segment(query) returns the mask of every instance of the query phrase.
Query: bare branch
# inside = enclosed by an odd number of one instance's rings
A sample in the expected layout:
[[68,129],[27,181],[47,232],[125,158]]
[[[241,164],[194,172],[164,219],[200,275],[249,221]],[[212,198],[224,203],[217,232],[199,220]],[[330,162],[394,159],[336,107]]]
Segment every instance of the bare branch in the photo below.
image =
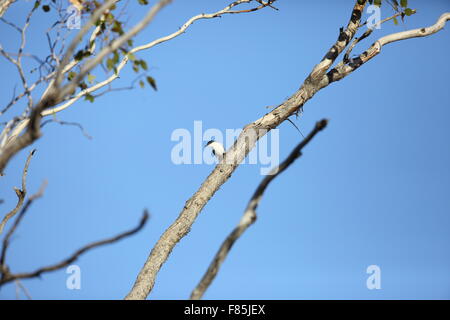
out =
[[31,205],[34,201],[42,196],[44,192],[47,185],[47,181],[44,181],[37,193],[29,197],[29,198],[19,214],[15,220],[14,223],[8,232],[3,240],[1,253],[0,254],[0,272],[1,276],[0,279],[0,283],[3,278],[9,271],[6,265],[6,254],[9,247],[10,240],[13,234],[22,220],[27,211]]
[[105,245],[114,243],[122,239],[130,236],[140,231],[145,225],[149,217],[148,211],[145,209],[143,215],[138,225],[134,228],[128,231],[122,233],[113,237],[91,243],[86,245],[73,253],[72,255],[58,263],[44,267],[38,269],[32,272],[29,272],[12,274],[5,266],[4,259],[2,264],[0,267],[3,265],[3,272],[2,277],[0,280],[0,286],[6,283],[20,279],[25,279],[39,277],[44,273],[58,270],[63,268],[69,265],[75,261],[84,253],[92,249]]
[[[80,72],[73,78],[71,82],[60,89],[60,92],[58,92],[58,96],[62,98],[72,93],[78,85],[83,78],[95,67],[102,62],[105,57],[119,48],[123,44],[132,38],[148,25],[154,18],[158,12],[171,2],[173,0],[161,0],[152,7],[144,18],[126,33],[114,40],[107,46],[105,47],[91,59],[87,61],[81,68]],[[58,79],[56,83],[58,85]]]
[[10,26],[14,29],[20,33],[22,32],[21,28],[20,28],[15,24],[7,20],[2,17],[0,17],[0,21],[1,21]]
[[8,221],[8,220],[12,218],[22,206],[27,193],[26,186],[26,180],[28,172],[28,168],[32,157],[37,149],[33,149],[30,153],[26,161],[26,163],[23,170],[22,179],[22,186],[21,190],[17,188],[13,188],[18,198],[18,201],[16,206],[13,210],[6,214],[0,224],[0,235],[3,231],[4,227]]
[[322,121],[317,122],[314,128],[305,139],[296,146],[285,160],[278,166],[272,169],[270,173],[262,180],[248,203],[247,207],[239,223],[231,233],[225,239],[206,272],[199,283],[191,294],[190,299],[196,300],[201,299],[204,294],[216,276],[221,266],[228,254],[234,244],[248,228],[256,221],[257,217],[256,210],[268,185],[280,174],[284,171],[302,155],[302,150],[315,136],[319,132],[327,126],[327,119],[320,120]]
[[31,109],[33,102],[31,94],[29,90],[25,74],[23,70],[21,58],[22,58],[23,52],[26,42],[26,31],[30,23],[31,17],[37,8],[37,6],[33,6],[33,7],[28,14],[26,18],[25,24],[23,28],[19,28],[14,24],[5,20],[5,19],[1,18],[1,20],[11,26],[18,31],[21,35],[21,42],[18,51],[17,55],[17,59],[13,59],[10,55],[6,53],[0,45],[0,53],[8,60],[15,65],[17,69],[24,88],[24,95],[26,95],[28,99],[28,108]]

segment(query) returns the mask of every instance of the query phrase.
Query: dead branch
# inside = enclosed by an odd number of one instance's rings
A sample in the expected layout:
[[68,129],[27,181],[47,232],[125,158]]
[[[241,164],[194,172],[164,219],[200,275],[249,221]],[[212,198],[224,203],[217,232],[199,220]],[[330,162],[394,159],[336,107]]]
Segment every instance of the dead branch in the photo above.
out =
[[32,157],[37,149],[33,149],[30,153],[27,159],[23,170],[22,179],[22,185],[21,189],[15,188],[14,186],[14,190],[18,198],[18,201],[14,209],[7,213],[3,219],[0,224],[0,234],[1,234],[8,220],[12,218],[22,206],[27,193],[26,184],[26,180],[28,172],[28,168]]

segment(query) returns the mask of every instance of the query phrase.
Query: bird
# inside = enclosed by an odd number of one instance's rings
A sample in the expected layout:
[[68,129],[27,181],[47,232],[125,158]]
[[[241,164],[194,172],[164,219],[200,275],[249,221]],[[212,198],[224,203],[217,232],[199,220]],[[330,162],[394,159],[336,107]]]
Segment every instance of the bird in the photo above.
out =
[[225,153],[225,150],[222,144],[214,140],[209,140],[205,146],[206,147],[204,148],[209,147],[212,149],[212,154],[217,157],[220,162],[223,158]]

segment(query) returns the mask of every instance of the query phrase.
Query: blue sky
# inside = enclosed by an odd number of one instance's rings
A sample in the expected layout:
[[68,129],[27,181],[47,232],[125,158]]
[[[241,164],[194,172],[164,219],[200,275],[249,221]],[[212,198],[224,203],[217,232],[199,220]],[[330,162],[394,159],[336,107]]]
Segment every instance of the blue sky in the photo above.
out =
[[[305,105],[303,115],[294,121],[305,135],[322,118],[330,119],[329,126],[308,145],[300,159],[270,185],[258,209],[258,219],[233,248],[218,276],[205,295],[205,299],[450,299],[450,232],[450,161],[449,90],[448,85],[450,38],[448,27],[435,35],[387,45],[378,56],[345,79],[324,89]],[[140,54],[148,63],[159,90],[145,89],[109,93],[92,103],[81,100],[57,116],[62,120],[79,122],[94,139],[88,140],[74,127],[50,124],[43,129],[44,136],[32,146],[38,150],[31,163],[28,178],[28,191],[33,194],[45,178],[49,183],[44,197],[36,201],[17,231],[9,251],[8,264],[14,272],[28,271],[61,260],[86,243],[107,237],[135,226],[145,207],[153,214],[148,224],[139,234],[115,244],[90,251],[75,263],[81,268],[81,290],[67,290],[65,270],[43,275],[41,279],[23,280],[34,299],[121,299],[127,294],[155,242],[178,215],[184,204],[213,169],[212,165],[174,165],[169,157],[175,143],[169,139],[176,128],[193,131],[194,121],[201,120],[204,128],[237,129],[266,114],[266,106],[280,104],[298,88],[311,69],[323,56],[349,18],[353,1],[304,1],[282,0],[277,2],[280,11],[269,10],[197,22],[184,35]],[[259,165],[242,165],[204,208],[190,232],[176,247],[158,275],[150,299],[185,299],[200,279],[224,238],[238,222],[252,193],[262,178]],[[195,14],[215,11],[225,6],[227,1],[173,1],[136,40],[136,44],[145,43],[174,31]],[[418,13],[397,26],[389,22],[354,51],[361,52],[380,35],[431,25],[443,13],[450,10],[449,1],[409,1]],[[14,185],[18,187],[28,150],[14,158],[0,182],[3,214],[15,205]],[[32,20],[26,51],[45,56],[47,48],[43,31],[48,27],[49,15],[39,12]],[[1,106],[9,101],[15,84],[20,87],[20,80],[12,67],[2,58],[0,64]],[[290,123],[280,125],[280,157],[285,158],[302,137]],[[4,17],[20,24],[32,3],[22,1],[13,5]],[[366,267],[375,264],[381,268],[381,290],[368,290]],[[10,27],[0,23],[3,47],[10,52],[17,47],[17,37]],[[11,283],[0,289],[0,299],[15,299],[15,286]],[[134,77],[129,66],[114,86],[128,86]],[[131,22],[142,16],[142,8],[132,1],[129,12]],[[387,7],[381,12],[386,16],[392,13]],[[106,76],[98,71],[98,80]]]

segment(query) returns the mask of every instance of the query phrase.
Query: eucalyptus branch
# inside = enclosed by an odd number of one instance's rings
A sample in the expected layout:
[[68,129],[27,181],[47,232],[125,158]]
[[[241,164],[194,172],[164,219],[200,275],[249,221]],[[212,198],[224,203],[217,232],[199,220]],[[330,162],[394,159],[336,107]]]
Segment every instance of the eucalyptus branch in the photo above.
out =
[[65,121],[57,119],[56,116],[54,118],[48,119],[42,122],[41,127],[41,128],[48,124],[49,123],[55,123],[65,126],[63,125],[70,126],[74,126],[80,129],[81,132],[87,139],[92,140],[92,136],[90,135],[89,134],[80,123],[76,122]]
[[[178,242],[187,235],[198,216],[204,207],[224,183],[228,180],[239,165],[253,148],[259,139],[272,129],[277,127],[288,118],[302,109],[306,102],[310,100],[317,92],[332,82],[326,80],[334,75],[327,71],[336,58],[345,48],[349,44],[360,24],[361,16],[367,1],[363,0],[356,0],[348,27],[342,30],[338,40],[327,53],[320,63],[316,65],[297,91],[286,100],[268,113],[245,126],[233,145],[224,155],[224,161],[220,162],[191,197],[185,204],[176,220],[165,231],[150,252],[137,278],[126,299],[145,299],[153,288],[158,273],[161,268]],[[375,48],[380,48],[382,44],[418,36],[424,36],[438,31],[443,27],[447,18],[446,14],[439,21],[436,27],[420,29],[413,32],[400,33],[395,36],[385,37],[376,42]],[[254,140],[249,141],[248,136],[253,133]],[[370,57],[366,52],[363,58]]]
[[233,245],[252,224],[256,221],[257,217],[256,210],[269,184],[279,175],[283,172],[302,155],[302,150],[315,136],[318,133],[327,126],[327,119],[317,122],[314,128],[303,141],[298,144],[292,151],[288,157],[278,166],[272,169],[270,173],[261,181],[249,202],[239,223],[230,234],[226,237],[201,280],[191,294],[190,299],[196,300],[201,299],[204,294],[218,273],[222,264],[226,258]]

